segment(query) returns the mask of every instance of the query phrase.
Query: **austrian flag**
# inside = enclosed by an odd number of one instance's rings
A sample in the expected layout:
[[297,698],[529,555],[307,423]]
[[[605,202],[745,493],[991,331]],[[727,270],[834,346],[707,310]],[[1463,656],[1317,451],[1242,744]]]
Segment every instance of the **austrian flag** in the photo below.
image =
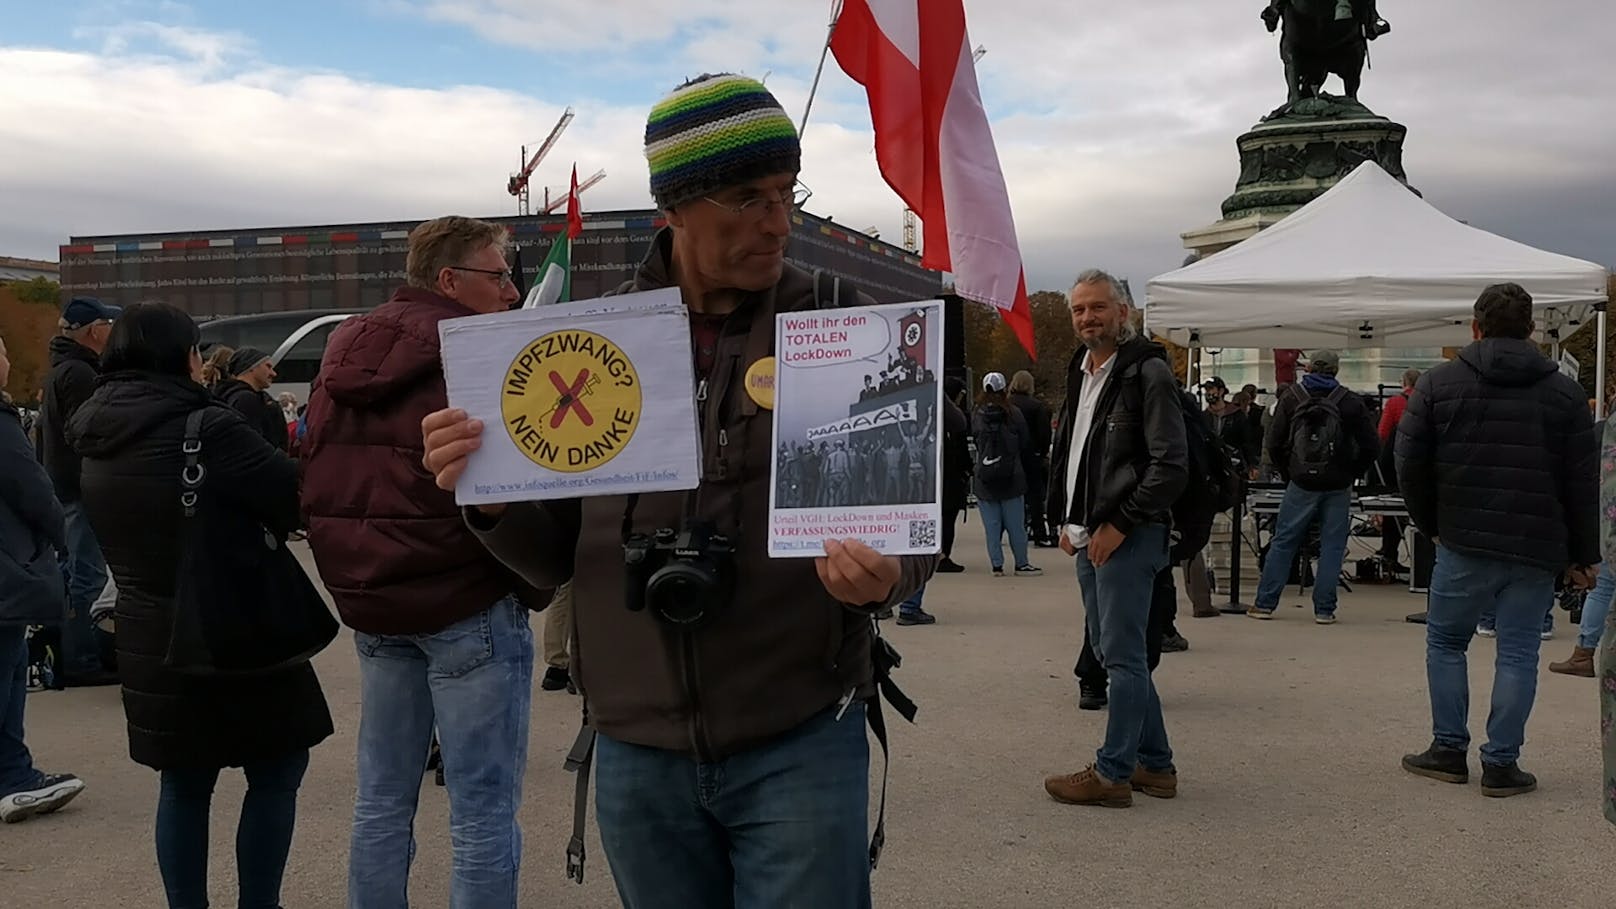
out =
[[1029,354],[1035,354],[1030,305],[1007,190],[978,87],[962,0],[846,0],[829,45],[843,71],[866,88],[875,132],[876,159],[885,180],[922,221],[924,236],[923,266],[953,273],[958,295],[995,306]]

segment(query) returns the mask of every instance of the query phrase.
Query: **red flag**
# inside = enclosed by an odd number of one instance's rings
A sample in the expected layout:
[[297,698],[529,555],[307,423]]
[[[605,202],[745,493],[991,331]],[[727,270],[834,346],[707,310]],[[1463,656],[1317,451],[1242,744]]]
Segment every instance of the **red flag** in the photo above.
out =
[[922,368],[927,368],[926,343],[926,322],[924,313],[918,311],[903,317],[900,321],[900,352],[909,357]]
[[1030,304],[1005,183],[978,87],[962,0],[846,0],[829,45],[843,71],[866,88],[874,126],[877,161],[885,180],[922,221],[924,232],[923,266],[953,272],[958,295],[995,306],[1029,354],[1035,354]]
[[581,233],[583,228],[582,223],[576,164],[573,164],[567,207],[567,235],[569,239],[576,239]]

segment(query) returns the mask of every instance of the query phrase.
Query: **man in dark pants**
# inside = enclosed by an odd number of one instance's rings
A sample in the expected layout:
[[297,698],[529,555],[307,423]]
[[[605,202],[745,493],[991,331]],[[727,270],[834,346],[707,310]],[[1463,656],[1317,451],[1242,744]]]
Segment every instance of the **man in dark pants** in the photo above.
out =
[[[941,557],[935,570],[939,573],[960,573],[965,568],[951,559],[958,518],[967,505],[973,466],[968,444],[969,424],[968,420],[958,425],[946,420],[944,428],[942,459],[942,496],[943,520],[941,542]],[[950,377],[945,380],[945,392],[948,399],[959,413],[964,414],[969,404],[969,396],[963,381],[956,377]]]
[[[1152,673],[1159,664],[1165,638],[1172,629],[1176,604],[1176,587],[1170,566],[1157,573],[1155,580],[1146,630],[1147,666]],[[1085,710],[1103,710],[1108,704],[1108,675],[1102,662],[1095,656],[1089,636],[1086,632],[1074,672],[1080,688],[1079,708]]]
[[1029,427],[1031,443],[1025,460],[1028,477],[1027,491],[1024,497],[1026,520],[1029,538],[1035,545],[1046,548],[1056,545],[1046,517],[1047,486],[1049,469],[1048,459],[1052,433],[1050,407],[1034,395],[1034,378],[1029,371],[1021,370],[1012,377],[1009,388],[1011,403],[1021,412]]

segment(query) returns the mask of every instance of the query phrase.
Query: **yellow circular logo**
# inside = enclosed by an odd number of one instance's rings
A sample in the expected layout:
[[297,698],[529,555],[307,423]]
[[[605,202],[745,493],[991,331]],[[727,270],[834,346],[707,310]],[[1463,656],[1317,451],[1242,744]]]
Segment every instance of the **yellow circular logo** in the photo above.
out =
[[774,406],[775,396],[775,358],[771,356],[759,359],[748,368],[744,382],[746,392],[759,407],[772,410]]
[[606,464],[628,446],[641,416],[642,394],[636,370],[621,348],[599,334],[566,328],[540,337],[525,347],[508,368],[502,387],[501,409],[504,426],[519,450],[533,462],[552,471],[579,473]]

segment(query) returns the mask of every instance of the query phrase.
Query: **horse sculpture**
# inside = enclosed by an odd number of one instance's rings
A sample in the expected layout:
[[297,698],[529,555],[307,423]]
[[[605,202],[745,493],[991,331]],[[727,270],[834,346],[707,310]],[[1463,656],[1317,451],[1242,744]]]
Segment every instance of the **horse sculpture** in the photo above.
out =
[[1356,100],[1367,52],[1367,42],[1390,30],[1390,26],[1378,17],[1375,0],[1272,0],[1261,16],[1271,33],[1283,25],[1281,36],[1281,57],[1285,64],[1289,104],[1318,96],[1327,77],[1333,73],[1341,78],[1347,98]]

